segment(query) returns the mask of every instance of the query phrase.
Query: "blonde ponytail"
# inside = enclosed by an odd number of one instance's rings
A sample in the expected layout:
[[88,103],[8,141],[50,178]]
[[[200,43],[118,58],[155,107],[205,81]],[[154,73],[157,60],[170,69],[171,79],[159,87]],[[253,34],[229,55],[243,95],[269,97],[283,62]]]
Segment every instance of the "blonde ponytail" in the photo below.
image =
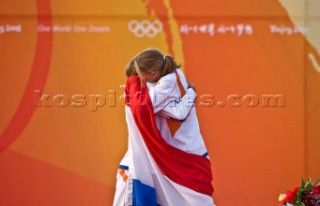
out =
[[181,67],[181,65],[177,65],[177,64],[172,56],[164,56],[164,64],[162,68],[161,75],[162,76],[163,76],[172,72],[176,69]]
[[126,66],[125,71],[127,77],[130,77],[132,75],[137,75],[136,66],[135,68],[134,61],[134,57],[133,60],[132,58]]
[[139,71],[139,73],[146,74],[152,71],[159,71],[162,77],[163,76],[164,76],[175,71],[176,68],[180,68],[181,64],[178,65],[172,56],[165,56],[157,49],[150,48],[145,50],[140,53],[130,61],[126,67],[126,76],[129,77],[132,75],[138,75],[137,68]]

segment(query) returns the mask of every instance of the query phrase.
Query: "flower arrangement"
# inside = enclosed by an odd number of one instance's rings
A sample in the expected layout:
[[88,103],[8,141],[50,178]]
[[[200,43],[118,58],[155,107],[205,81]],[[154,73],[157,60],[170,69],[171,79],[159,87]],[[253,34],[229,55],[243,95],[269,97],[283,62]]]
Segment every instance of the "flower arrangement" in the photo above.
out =
[[303,179],[300,187],[296,187],[289,191],[285,194],[281,194],[279,197],[280,205],[278,206],[320,206],[320,185],[317,184],[320,182],[320,178],[319,178],[313,183],[311,182],[311,178],[308,178],[308,181],[305,182]]

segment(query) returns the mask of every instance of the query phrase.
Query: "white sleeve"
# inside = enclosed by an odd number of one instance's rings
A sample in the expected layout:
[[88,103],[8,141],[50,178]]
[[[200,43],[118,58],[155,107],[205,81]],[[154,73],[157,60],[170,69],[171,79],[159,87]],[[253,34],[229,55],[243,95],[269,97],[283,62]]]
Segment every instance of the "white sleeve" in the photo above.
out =
[[171,117],[180,120],[182,120],[186,118],[190,112],[193,106],[194,101],[196,97],[196,94],[192,88],[187,89],[186,94],[181,98],[173,94],[175,87],[177,87],[175,73],[169,74],[163,77],[159,80],[157,84],[152,87],[149,87],[149,93],[154,110],[154,113],[157,113],[166,117]]
[[196,94],[192,88],[188,88],[185,95],[180,99],[174,99],[177,101],[173,101],[171,102],[158,113],[166,117],[171,117],[178,120],[183,120],[187,118],[193,107],[196,96]]
[[175,85],[175,76],[168,74],[160,79],[156,84],[153,84],[153,86],[148,88],[149,90],[149,95],[153,106],[154,112],[154,113],[158,113],[161,110],[172,101],[176,99],[176,97],[173,97],[173,93]]

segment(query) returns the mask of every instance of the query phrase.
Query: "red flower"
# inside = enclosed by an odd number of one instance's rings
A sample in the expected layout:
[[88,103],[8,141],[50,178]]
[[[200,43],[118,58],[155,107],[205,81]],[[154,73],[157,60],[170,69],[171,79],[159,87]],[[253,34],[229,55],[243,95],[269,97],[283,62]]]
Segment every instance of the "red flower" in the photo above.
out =
[[281,200],[280,206],[281,206],[287,203],[294,203],[296,194],[299,189],[301,188],[298,187],[296,187],[291,190],[293,191],[289,191],[286,193],[286,197]]
[[296,194],[297,192],[300,188],[301,187],[295,187],[291,192],[287,192],[288,199],[288,203],[294,203]]

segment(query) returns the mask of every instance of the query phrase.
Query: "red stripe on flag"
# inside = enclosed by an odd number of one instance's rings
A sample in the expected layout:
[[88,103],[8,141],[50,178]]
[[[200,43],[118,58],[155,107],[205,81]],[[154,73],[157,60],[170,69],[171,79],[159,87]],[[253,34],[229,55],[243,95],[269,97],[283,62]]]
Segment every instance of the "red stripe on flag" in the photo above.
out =
[[170,145],[163,139],[156,125],[154,113],[151,101],[146,84],[139,79],[135,74],[127,80],[125,91],[126,97],[126,104],[130,106],[134,119],[138,128],[149,151],[163,174],[176,183],[184,186],[201,193],[211,196],[214,190],[211,183],[212,179],[211,164],[209,160],[205,157],[185,152]]

